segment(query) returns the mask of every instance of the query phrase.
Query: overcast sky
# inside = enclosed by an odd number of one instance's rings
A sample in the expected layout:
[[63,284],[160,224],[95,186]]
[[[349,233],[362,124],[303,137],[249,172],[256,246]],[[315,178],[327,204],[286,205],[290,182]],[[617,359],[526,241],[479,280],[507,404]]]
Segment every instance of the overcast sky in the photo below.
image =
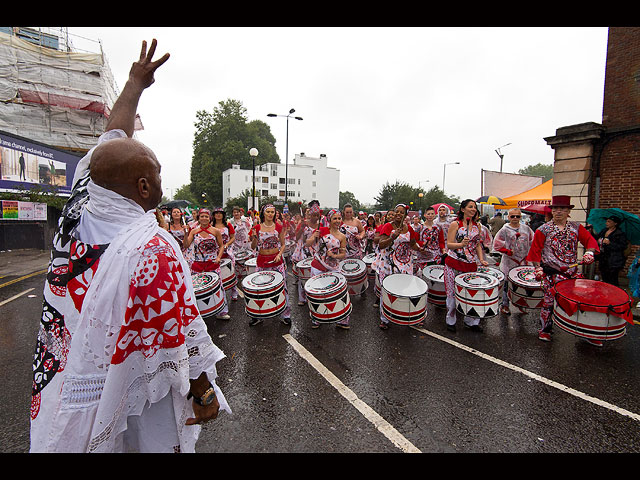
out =
[[69,27],[69,32],[100,41],[120,90],[125,84],[131,64],[138,57],[142,40],[158,39],[157,58],[169,51],[171,58],[156,73],[156,83],[143,94],[138,110],[145,128],[137,137],[155,151],[161,164],[165,195],[190,181],[190,168],[197,110],[212,111],[221,100],[234,99],[243,102],[249,120],[264,120],[271,128],[281,160],[285,161],[286,119],[266,117],[268,113],[285,114],[293,107],[303,121],[289,120],[289,158],[302,151],[308,156],[327,155],[329,166],[340,169],[340,191],[352,191],[361,202],[372,203],[385,182],[401,181],[428,189],[443,182],[444,163],[461,162],[446,167],[445,193],[473,199],[481,195],[480,169],[500,171],[500,159],[495,150],[503,145],[503,172],[514,172],[533,163],[553,164],[553,150],[543,141],[561,127],[586,122],[601,122],[607,42],[607,27],[558,27],[397,28],[385,27],[262,27],[240,28]]

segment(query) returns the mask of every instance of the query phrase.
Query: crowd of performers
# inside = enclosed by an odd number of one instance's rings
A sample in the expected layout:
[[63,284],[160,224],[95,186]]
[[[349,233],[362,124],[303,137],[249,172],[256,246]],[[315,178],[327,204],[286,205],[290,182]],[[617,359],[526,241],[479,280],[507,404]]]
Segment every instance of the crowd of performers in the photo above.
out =
[[[380,286],[388,275],[398,273],[420,276],[427,265],[443,264],[446,296],[446,329],[456,332],[456,306],[454,281],[456,276],[499,261],[499,267],[506,277],[512,268],[522,265],[534,265],[536,279],[541,282],[544,298],[540,314],[539,340],[551,341],[554,284],[566,278],[582,278],[578,265],[592,264],[599,249],[598,243],[584,226],[569,219],[572,206],[566,196],[554,196],[548,221],[534,231],[522,221],[522,212],[516,208],[508,211],[506,222],[494,237],[479,219],[478,205],[471,199],[462,201],[457,212],[452,212],[447,205],[427,208],[422,219],[417,216],[408,218],[409,206],[401,204],[383,214],[367,215],[362,212],[356,213],[350,204],[324,213],[317,201],[310,202],[303,215],[283,213],[270,204],[262,206],[258,214],[245,216],[242,208],[236,206],[230,219],[222,208],[200,209],[188,220],[179,208],[171,209],[169,221],[164,226],[178,241],[192,272],[214,271],[220,274],[220,263],[223,258],[233,259],[240,252],[251,250],[257,257],[257,270],[276,270],[286,278],[287,266],[311,257],[311,275],[337,270],[341,260],[352,258],[360,259],[369,254],[376,254],[371,267],[375,272]],[[374,295],[374,306],[380,309],[379,327],[384,330],[390,328],[389,320],[385,317],[379,297]],[[463,316],[463,325],[474,331],[482,332],[479,317]],[[290,324],[291,307],[285,281],[286,308],[281,317],[283,323]],[[499,313],[510,316],[510,303],[505,287]],[[304,287],[297,285],[297,305],[305,305],[306,299]],[[335,324],[340,328],[349,329],[349,316]],[[225,298],[225,307],[218,318],[230,319]],[[237,300],[238,293],[235,286],[230,293],[231,301]],[[579,243],[586,250],[578,263]],[[261,319],[251,319],[250,326],[259,323]],[[312,328],[321,326],[312,319]]]

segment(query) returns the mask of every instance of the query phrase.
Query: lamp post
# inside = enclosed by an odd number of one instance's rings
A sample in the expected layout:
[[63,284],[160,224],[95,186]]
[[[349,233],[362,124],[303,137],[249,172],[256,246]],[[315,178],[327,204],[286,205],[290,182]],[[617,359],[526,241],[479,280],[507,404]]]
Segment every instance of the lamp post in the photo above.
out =
[[[292,107],[287,115],[281,115],[270,113],[266,115],[269,117],[286,117],[286,150],[285,157],[286,155],[285,162],[285,204],[288,200],[288,145],[289,119],[295,111]],[[294,119],[299,120],[303,120],[303,118],[295,116]]]
[[460,164],[460,162],[453,162],[449,163],[445,163],[444,165],[443,172],[443,180],[442,187],[443,195],[444,197],[445,187],[445,181],[446,167],[447,165]]
[[500,149],[511,144],[512,143],[509,143],[497,148],[495,151],[500,158],[500,173],[502,173],[503,164],[503,160],[504,156],[501,152]]
[[252,159],[253,174],[252,177],[253,184],[252,193],[252,208],[255,213],[255,159],[258,154],[258,150],[255,148],[251,148],[249,152],[250,155]]
[[422,216],[422,199],[424,195],[424,192],[421,191],[421,183],[424,182],[429,182],[429,180],[423,180],[418,182],[419,188],[418,186],[419,191],[418,196],[420,200],[419,201],[419,208],[420,216]]

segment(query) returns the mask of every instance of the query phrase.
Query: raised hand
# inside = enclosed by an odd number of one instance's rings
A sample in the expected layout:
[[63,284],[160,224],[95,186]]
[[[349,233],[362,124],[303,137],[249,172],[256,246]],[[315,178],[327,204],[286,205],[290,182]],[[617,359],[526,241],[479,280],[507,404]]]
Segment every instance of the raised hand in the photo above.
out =
[[170,54],[167,53],[159,59],[155,61],[151,61],[155,52],[157,44],[157,40],[153,39],[150,47],[147,53],[147,42],[143,40],[139,60],[133,63],[129,73],[129,80],[142,89],[149,87],[155,81],[154,74],[157,69],[168,60]]

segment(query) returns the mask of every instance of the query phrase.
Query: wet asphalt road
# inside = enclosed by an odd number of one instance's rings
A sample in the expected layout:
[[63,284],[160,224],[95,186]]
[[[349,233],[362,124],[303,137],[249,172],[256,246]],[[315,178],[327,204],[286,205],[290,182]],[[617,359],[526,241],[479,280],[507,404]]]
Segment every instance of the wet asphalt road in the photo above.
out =
[[[387,331],[379,330],[372,286],[365,297],[354,297],[350,331],[327,325],[312,330],[306,306],[297,306],[293,277],[288,278],[293,324],[285,327],[276,318],[250,328],[241,300],[230,304],[231,321],[208,321],[209,333],[227,357],[218,363],[219,383],[234,413],[221,413],[218,419],[203,426],[196,452],[287,452],[392,453],[412,450],[427,453],[469,452],[550,453],[589,452],[640,452],[640,326],[628,326],[626,336],[597,349],[576,337],[556,329],[551,344],[537,340],[537,314],[503,316],[482,320],[483,334],[463,329],[459,319],[457,334],[445,331],[443,310],[430,306],[425,328],[393,326]],[[44,274],[38,274],[5,286],[26,272],[0,277],[0,304],[21,293],[19,297],[0,305],[0,402],[0,452],[27,452],[29,447],[29,412],[32,355],[39,321]],[[33,273],[42,267],[30,266]]]

